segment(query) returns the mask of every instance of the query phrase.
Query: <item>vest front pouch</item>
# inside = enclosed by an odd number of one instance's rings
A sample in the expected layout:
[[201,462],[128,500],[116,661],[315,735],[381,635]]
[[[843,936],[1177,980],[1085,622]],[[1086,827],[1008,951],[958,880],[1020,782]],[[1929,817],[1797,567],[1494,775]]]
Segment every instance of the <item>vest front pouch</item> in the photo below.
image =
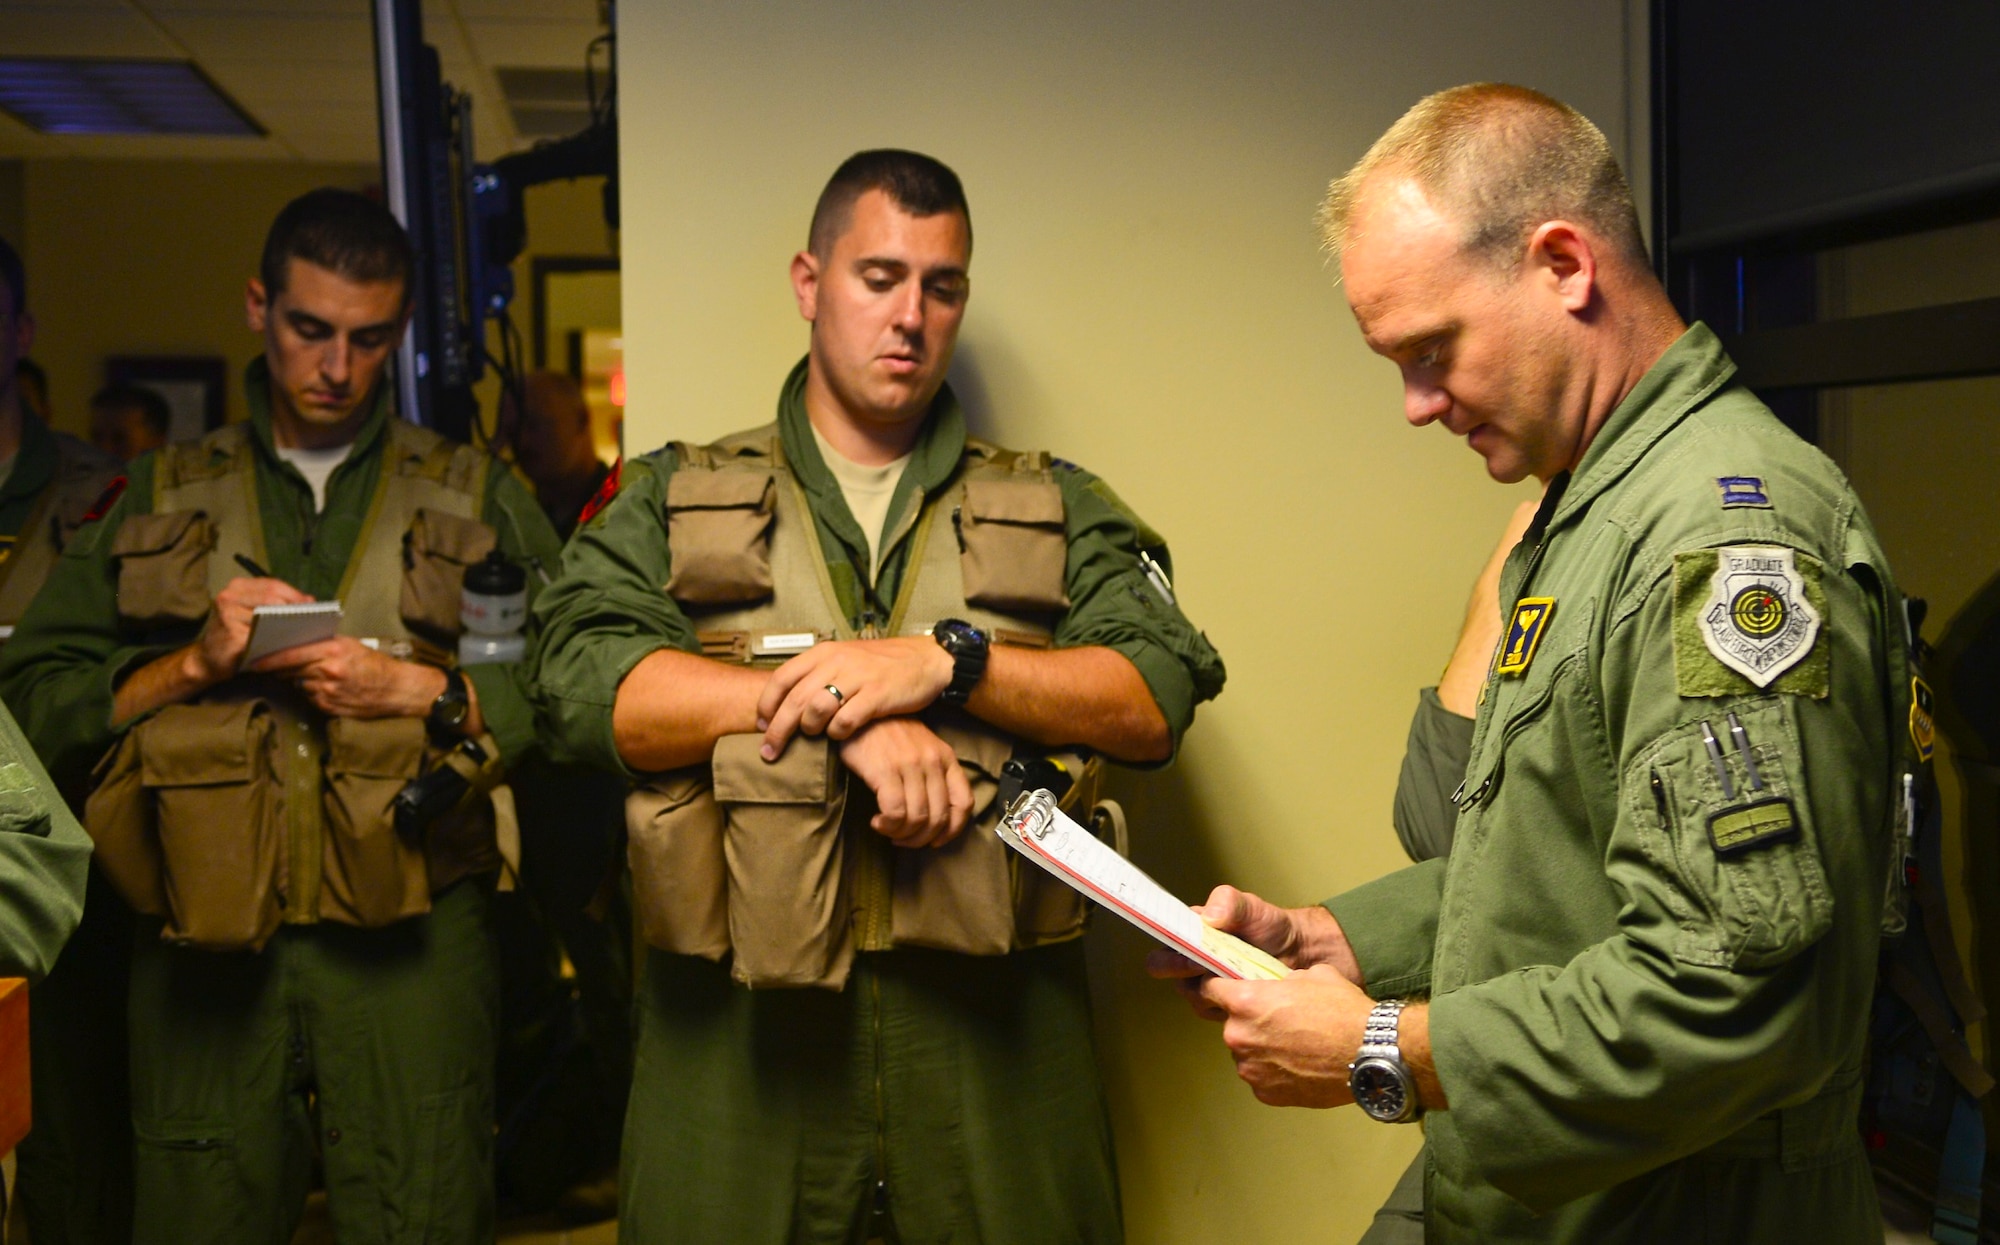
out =
[[[1017,938],[1021,947],[1041,946],[1078,937],[1085,931],[1089,909],[1082,895],[1040,868],[1034,866],[1009,849],[1013,869]],[[1097,833],[1096,815],[1102,786],[1103,764],[1099,757],[1070,754],[1062,758],[1076,777],[1059,804],[1060,811]]]
[[679,602],[695,606],[745,605],[770,599],[775,589],[771,566],[770,534],[775,508],[775,480],[771,471],[683,469],[668,478],[666,502],[671,573],[664,590]]
[[1067,543],[1064,506],[1060,488],[1051,481],[974,478],[966,481],[957,519],[965,602],[976,606],[1014,613],[1046,613],[1066,610],[1070,603],[1066,594]]
[[121,618],[143,630],[202,621],[211,607],[207,562],[216,542],[216,529],[205,512],[196,509],[126,516],[109,549],[118,566],[118,610]]
[[410,717],[359,719],[335,717],[326,722],[325,805],[327,819],[319,906],[321,918],[364,927],[378,927],[429,911],[431,891],[424,849],[407,843],[395,830],[391,804],[398,792],[421,773],[426,741],[424,720]]
[[1014,852],[992,830],[1002,811],[997,800],[1000,771],[1014,749],[1010,739],[965,714],[934,714],[926,723],[956,752],[972,793],[972,811],[964,831],[945,846],[895,850],[892,940],[896,946],[920,946],[978,955],[1003,955],[1015,946]]
[[641,936],[649,946],[673,953],[699,956],[720,962],[730,950],[730,933],[727,919],[723,813],[716,801],[708,768],[691,767],[656,776],[634,789],[626,800],[627,851]]
[[129,730],[95,767],[84,811],[84,824],[93,841],[93,858],[116,892],[137,912],[156,917],[168,917],[164,867],[151,798],[144,785],[138,733]]
[[433,643],[455,644],[460,633],[460,603],[466,569],[484,559],[496,545],[496,531],[481,521],[429,509],[419,509],[404,538],[404,566],[399,605],[401,618],[408,627]]
[[761,734],[724,735],[716,744],[712,765],[714,797],[724,817],[723,844],[727,875],[727,919],[733,953],[732,976],[750,986],[822,986],[839,990],[845,983],[854,949],[843,877],[845,851],[840,829],[845,807],[846,773],[825,737],[795,735],[777,761],[765,762],[760,755]]
[[283,829],[278,786],[271,776],[270,753],[274,719],[267,702],[254,700],[170,705],[136,727],[143,786],[151,797],[163,865],[169,918],[162,937],[206,950],[261,949],[281,920],[280,876]]

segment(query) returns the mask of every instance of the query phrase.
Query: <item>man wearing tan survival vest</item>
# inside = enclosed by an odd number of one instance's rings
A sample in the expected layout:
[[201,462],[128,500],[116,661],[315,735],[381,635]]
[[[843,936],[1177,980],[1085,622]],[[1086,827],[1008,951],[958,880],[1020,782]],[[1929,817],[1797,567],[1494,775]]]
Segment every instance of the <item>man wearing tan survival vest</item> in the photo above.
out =
[[992,831],[1003,764],[1067,747],[1146,764],[1171,758],[1196,704],[1221,690],[1222,662],[1172,602],[1160,539],[1097,478],[1068,464],[971,439],[945,377],[968,296],[971,225],[959,179],[938,161],[906,151],[866,151],[846,161],[825,188],[791,277],[811,348],[780,389],[776,422],[705,446],[677,443],[627,464],[614,498],[581,524],[537,609],[536,684],[549,746],[629,775],[638,786],[627,810],[635,904],[647,944],[635,1071],[622,1160],[623,1239],[773,1245],[851,1241],[1114,1242],[1123,1236],[1110,1138],[1091,1045],[1079,904],[1015,863]]
[[[497,546],[516,561],[554,563],[554,535],[520,483],[488,458],[393,417],[383,373],[408,320],[412,253],[401,227],[381,206],[348,191],[315,190],[280,212],[246,296],[249,324],[265,341],[245,380],[251,419],[136,460],[124,496],[75,537],[0,661],[0,687],[59,782],[95,769],[85,818],[101,867],[153,933],[135,949],[129,997],[138,1242],[287,1240],[302,1208],[315,1148],[323,1163],[334,1230],[341,1239],[490,1239],[495,978],[484,923],[487,880],[500,863],[493,804],[480,793],[533,742],[533,716],[516,665],[452,668],[462,572]],[[338,635],[245,662],[255,609],[340,601]],[[395,819],[391,802],[411,781],[446,764],[470,779],[469,796],[429,820]]]

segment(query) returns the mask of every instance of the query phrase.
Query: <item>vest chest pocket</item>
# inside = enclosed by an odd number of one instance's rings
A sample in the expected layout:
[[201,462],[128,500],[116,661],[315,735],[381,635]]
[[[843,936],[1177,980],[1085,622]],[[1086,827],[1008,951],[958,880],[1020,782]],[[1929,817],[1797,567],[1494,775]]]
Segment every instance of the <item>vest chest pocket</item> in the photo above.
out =
[[963,500],[954,518],[958,531],[965,599],[969,604],[1007,612],[1042,613],[1066,610],[1070,603],[1066,593],[1067,542],[1064,505],[1059,485],[1046,481],[972,479],[966,482]]
[[844,874],[845,854],[840,827],[846,806],[846,772],[825,737],[795,735],[777,761],[768,763],[760,757],[761,733],[726,735],[717,741],[712,763],[714,798],[724,817],[723,850],[727,876],[727,920],[733,953],[732,975],[751,986],[843,986],[854,951]]
[[270,762],[274,717],[264,700],[170,705],[135,728],[141,783],[150,800],[162,864],[169,919],[163,937],[206,950],[262,949],[282,919],[279,891],[283,834],[280,799]]
[[124,519],[109,549],[118,566],[118,608],[121,619],[144,630],[201,621],[210,609],[208,558],[216,543],[215,527],[204,511],[188,510],[156,514],[133,514]]
[[770,548],[770,531],[774,516],[776,482],[771,472],[682,468],[668,478],[666,503],[671,573],[664,590],[677,601],[696,606],[745,605],[770,599],[774,590]]
[[481,560],[496,546],[495,529],[480,521],[432,510],[418,510],[404,541],[404,573],[400,589],[399,612],[404,623],[424,638],[451,646],[460,634],[460,603],[466,569]]
[[421,718],[395,717],[378,719],[331,718],[326,725],[325,799],[326,827],[319,909],[322,918],[365,927],[378,927],[430,911],[430,886],[423,848],[405,842],[395,829],[391,805],[396,794],[421,773],[427,736]]

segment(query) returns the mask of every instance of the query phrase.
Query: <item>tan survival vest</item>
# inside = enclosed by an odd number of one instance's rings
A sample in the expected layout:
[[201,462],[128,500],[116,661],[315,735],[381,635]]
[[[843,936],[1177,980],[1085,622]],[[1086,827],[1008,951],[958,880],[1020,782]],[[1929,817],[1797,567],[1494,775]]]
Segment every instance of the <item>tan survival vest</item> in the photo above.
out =
[[[734,977],[753,986],[844,986],[855,951],[920,946],[988,956],[1077,937],[1085,924],[1081,899],[1012,853],[991,829],[999,817],[998,780],[1018,741],[942,702],[921,716],[959,755],[973,790],[973,816],[964,833],[943,848],[901,849],[869,830],[873,794],[849,777],[824,737],[795,736],[775,764],[761,760],[757,733],[721,737],[710,764],[665,773],[637,788],[628,800],[629,858],[642,934],[653,947],[730,962]],[[679,468],[668,479],[665,507],[673,578],[664,587],[695,623],[706,656],[771,667],[818,641],[923,634],[942,617],[964,618],[1002,642],[1045,648],[1064,609],[1067,542],[1063,500],[1046,455],[1016,453],[970,439],[959,471],[889,535],[884,547],[911,540],[909,567],[886,625],[858,632],[848,624],[835,593],[808,499],[788,466],[775,423],[705,447],[676,444]],[[1095,798],[1097,767],[1092,761],[1064,804],[1088,808]]]
[[[84,817],[105,872],[137,911],[168,918],[163,937],[206,949],[259,948],[281,925],[329,921],[374,928],[429,911],[431,893],[499,863],[491,803],[470,797],[431,826],[422,844],[409,844],[395,831],[390,801],[440,755],[419,718],[331,719],[280,679],[243,674],[191,702],[168,706],[135,726],[100,765]],[[495,546],[495,532],[480,520],[488,463],[485,456],[403,421],[389,420],[380,476],[338,594],[344,610],[340,630],[393,654],[448,665],[453,659],[463,572]],[[248,425],[238,423],[159,453],[152,513],[128,515],[112,539],[121,621],[142,630],[199,623],[227,582],[244,574],[236,554],[268,566],[256,488],[256,451]]]
[[0,551],[0,640],[7,638],[46,580],[66,544],[117,474],[117,462],[73,437],[53,432],[59,460],[55,475],[37,499],[13,542]]

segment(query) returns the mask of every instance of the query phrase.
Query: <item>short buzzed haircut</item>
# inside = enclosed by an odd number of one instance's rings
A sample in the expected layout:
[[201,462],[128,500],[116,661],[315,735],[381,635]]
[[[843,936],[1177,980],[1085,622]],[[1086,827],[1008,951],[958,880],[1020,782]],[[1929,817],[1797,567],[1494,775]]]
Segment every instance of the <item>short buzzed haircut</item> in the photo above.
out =
[[929,156],[901,149],[876,149],[855,153],[840,165],[823,190],[816,205],[809,233],[808,250],[823,261],[830,255],[833,245],[851,224],[854,203],[868,191],[882,190],[903,212],[922,218],[950,211],[958,212],[966,223],[968,253],[972,241],[969,209],[960,179],[948,166]]
[[397,280],[403,287],[403,307],[410,305],[414,255],[406,230],[384,206],[360,193],[331,187],[313,190],[289,202],[273,222],[265,242],[258,272],[269,298],[283,292],[290,260],[297,259],[312,263],[357,284]]
[[1378,176],[1409,178],[1436,208],[1463,224],[1465,252],[1510,269],[1521,260],[1527,238],[1544,222],[1560,219],[1584,224],[1642,269],[1649,263],[1631,190],[1601,130],[1573,108],[1532,89],[1507,84],[1475,83],[1439,92],[1421,100],[1392,125],[1353,168],[1332,183],[1318,217],[1322,241],[1336,261],[1347,243],[1355,205],[1363,186]]
[[98,391],[90,400],[92,410],[118,411],[123,410],[136,410],[149,430],[163,439],[169,436],[171,430],[172,412],[166,400],[155,390],[139,385],[121,382],[108,385]]
[[0,237],[0,284],[4,284],[9,294],[11,314],[18,315],[26,311],[26,281],[24,264],[18,252],[4,237]]

